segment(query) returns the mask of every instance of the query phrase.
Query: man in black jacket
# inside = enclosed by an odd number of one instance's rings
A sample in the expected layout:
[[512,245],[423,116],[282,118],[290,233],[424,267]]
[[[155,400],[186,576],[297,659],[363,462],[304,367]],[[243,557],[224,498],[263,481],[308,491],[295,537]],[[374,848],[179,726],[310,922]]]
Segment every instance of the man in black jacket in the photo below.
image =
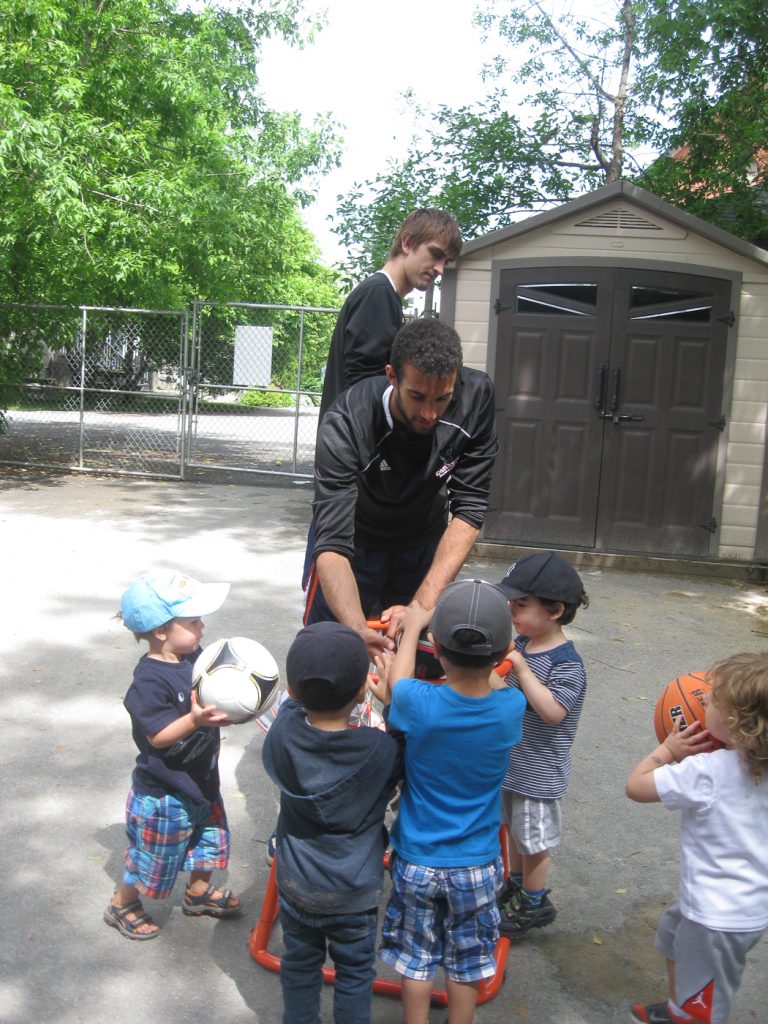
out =
[[[454,579],[474,544],[486,516],[492,467],[497,450],[493,385],[487,374],[462,367],[461,340],[452,328],[438,320],[420,319],[401,329],[394,340],[386,375],[362,380],[343,393],[329,409],[318,430],[315,464],[315,495],[305,571],[305,623],[336,619],[362,635],[371,657],[392,647],[405,606],[412,603],[431,609],[445,586]],[[385,636],[367,627],[366,618],[379,617],[389,625]]]
[[341,392],[363,378],[385,373],[393,339],[403,323],[403,299],[413,290],[426,290],[444,271],[446,262],[456,260],[461,253],[462,241],[459,225],[447,212],[433,208],[421,208],[410,213],[401,226],[392,244],[389,258],[383,267],[357,285],[347,298],[338,316],[331,342],[325,373],[319,416],[320,421],[330,405]]

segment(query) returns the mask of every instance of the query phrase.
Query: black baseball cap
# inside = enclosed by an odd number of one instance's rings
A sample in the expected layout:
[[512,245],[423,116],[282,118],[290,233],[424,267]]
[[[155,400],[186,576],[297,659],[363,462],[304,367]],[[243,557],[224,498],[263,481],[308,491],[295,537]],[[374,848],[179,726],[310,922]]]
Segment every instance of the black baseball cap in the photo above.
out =
[[293,641],[286,658],[286,672],[288,684],[299,701],[310,710],[336,710],[350,702],[366,680],[370,662],[366,646],[360,635],[349,627],[336,622],[319,622],[301,629]]
[[510,566],[504,578],[498,586],[508,599],[517,599],[529,596],[576,605],[580,603],[584,588],[580,577],[569,563],[561,556],[554,552],[537,552],[520,558]]
[[[437,602],[431,621],[430,628],[435,640],[448,653],[452,652],[490,657],[508,649],[511,639],[511,618],[506,598],[497,587],[483,580],[459,580],[446,587]],[[477,631],[483,639],[473,643],[462,642],[456,635],[468,628]]]

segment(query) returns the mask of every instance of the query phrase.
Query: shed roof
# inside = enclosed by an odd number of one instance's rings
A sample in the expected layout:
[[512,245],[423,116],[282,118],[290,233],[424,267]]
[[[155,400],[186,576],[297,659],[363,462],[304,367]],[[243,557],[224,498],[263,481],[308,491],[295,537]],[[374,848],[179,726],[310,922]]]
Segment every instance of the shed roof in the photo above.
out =
[[596,207],[617,199],[624,199],[657,216],[662,217],[688,231],[693,232],[768,268],[768,251],[743,240],[727,231],[685,212],[653,194],[622,179],[590,192],[562,205],[483,235],[464,244],[459,263],[465,257],[489,247],[546,227],[573,215],[582,214]]

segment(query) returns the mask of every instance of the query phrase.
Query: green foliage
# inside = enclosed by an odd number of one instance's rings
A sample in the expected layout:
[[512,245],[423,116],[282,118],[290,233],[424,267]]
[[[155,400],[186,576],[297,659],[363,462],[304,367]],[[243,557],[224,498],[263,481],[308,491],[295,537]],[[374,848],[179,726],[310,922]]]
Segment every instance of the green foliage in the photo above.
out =
[[672,126],[658,129],[655,136],[658,146],[671,152],[684,146],[685,159],[663,158],[650,167],[639,183],[689,211],[758,244],[768,245],[768,23],[763,5],[750,0],[715,0],[703,6],[698,0],[647,0],[641,38],[644,48],[656,58],[647,64],[639,80],[639,89],[646,101],[668,110]]
[[301,223],[299,211],[308,194],[298,185],[325,171],[336,159],[336,144],[327,121],[305,131],[295,114],[279,115],[266,109],[258,91],[258,62],[261,39],[276,32],[300,40],[299,0],[242,3],[238,9],[207,7],[197,13],[179,8],[173,0],[118,0],[96,4],[72,0],[7,0],[0,11],[0,179],[4,200],[0,217],[0,298],[177,309],[197,294],[212,298],[286,301],[286,291],[312,302],[334,290],[333,277],[318,266],[316,245]]
[[[0,16],[0,300],[171,309],[186,306],[193,297],[337,306],[340,298],[336,275],[320,265],[317,245],[299,218],[314,180],[337,161],[338,143],[327,119],[305,129],[296,114],[278,114],[266,108],[257,86],[261,41],[277,32],[297,44],[314,26],[301,20],[300,0],[252,0],[188,10],[171,0],[113,0],[95,3],[79,0],[4,0]],[[0,381],[31,375],[40,349],[34,337],[17,332],[0,340]]]
[[249,389],[241,393],[238,398],[238,406],[249,408],[285,408],[292,407],[295,403],[295,397],[287,392],[277,391],[273,389],[253,390]]

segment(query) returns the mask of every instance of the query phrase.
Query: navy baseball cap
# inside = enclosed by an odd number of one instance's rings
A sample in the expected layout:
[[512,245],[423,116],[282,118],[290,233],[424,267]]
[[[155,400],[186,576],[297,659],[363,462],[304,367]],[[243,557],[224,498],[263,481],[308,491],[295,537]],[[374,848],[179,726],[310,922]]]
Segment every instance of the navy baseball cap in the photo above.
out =
[[561,556],[555,552],[537,552],[520,558],[510,566],[504,578],[498,586],[509,600],[532,596],[542,599],[578,605],[581,601],[584,588],[580,577],[569,563]]
[[341,707],[352,699],[366,680],[370,662],[366,646],[360,635],[349,627],[336,622],[324,621],[302,628],[294,639],[286,658],[286,675],[289,686],[300,702],[311,709],[320,710],[322,706]]
[[[430,624],[430,629],[435,640],[448,653],[453,652],[488,657],[507,650],[511,641],[512,625],[508,604],[504,594],[495,586],[480,579],[456,581],[445,588],[437,602]],[[471,643],[464,642],[460,635],[462,630],[469,628],[480,634],[481,639]]]
[[121,599],[120,610],[122,619],[127,628],[137,633],[146,633],[176,618],[194,618],[212,613],[222,605],[230,589],[230,583],[202,583],[183,573],[173,571],[140,578],[126,590]]

